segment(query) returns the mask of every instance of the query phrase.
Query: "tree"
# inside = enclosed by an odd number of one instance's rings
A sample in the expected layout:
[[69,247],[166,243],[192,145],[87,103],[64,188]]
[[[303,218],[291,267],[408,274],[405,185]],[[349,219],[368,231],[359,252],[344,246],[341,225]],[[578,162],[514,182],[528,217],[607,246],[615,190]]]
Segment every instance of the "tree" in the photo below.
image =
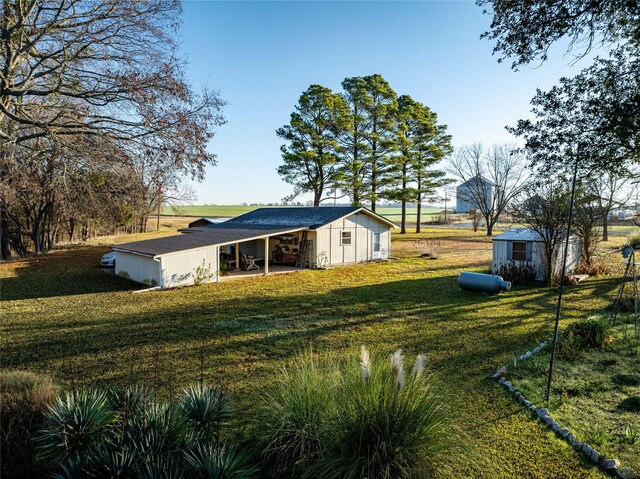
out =
[[281,146],[283,164],[276,169],[286,182],[294,186],[294,191],[286,200],[291,200],[300,194],[308,192],[313,193],[313,207],[320,206],[325,190],[332,186],[335,180],[339,150],[338,135],[349,126],[349,109],[343,98],[329,89],[319,85],[312,85],[301,96],[295,110],[291,115],[290,123],[277,130],[277,135],[289,143]]
[[439,162],[452,151],[450,135],[446,134],[447,125],[437,125],[437,115],[426,107],[419,105],[421,121],[417,125],[417,129],[414,141],[414,150],[411,163],[411,177],[415,184],[415,200],[417,209],[416,216],[416,233],[421,233],[421,215],[422,205],[425,200],[433,199],[437,189],[453,181],[445,178],[446,172],[432,169],[434,165]]
[[376,212],[376,207],[380,194],[381,176],[383,176],[387,158],[393,146],[392,136],[394,124],[393,120],[397,109],[397,96],[386,80],[378,73],[364,78],[366,92],[369,99],[364,105],[369,122],[369,129],[366,139],[368,143],[368,153],[369,193],[372,211]]
[[580,236],[582,243],[582,261],[590,268],[598,245],[601,239],[599,230],[603,224],[603,213],[600,204],[600,198],[592,192],[581,188],[577,193],[574,207],[573,226],[576,232]]
[[520,121],[512,131],[525,139],[532,161],[554,167],[572,165],[576,149],[580,148],[580,167],[587,171],[637,163],[640,158],[638,135],[640,124],[640,3],[633,1],[612,2],[607,0],[556,0],[548,2],[515,2],[507,0],[476,0],[493,17],[490,29],[482,36],[497,41],[493,52],[501,54],[499,61],[512,57],[514,70],[535,61],[545,61],[550,47],[561,38],[569,38],[567,51],[580,58],[587,54],[596,42],[610,47],[611,52],[608,58],[598,58],[573,79],[563,78],[559,85],[546,92],[538,91],[532,102],[537,121]]
[[368,188],[367,181],[369,176],[368,149],[367,137],[369,133],[369,119],[366,114],[370,101],[366,89],[366,83],[363,77],[345,78],[342,85],[344,91],[343,97],[350,110],[348,117],[348,126],[337,136],[341,145],[340,163],[337,173],[336,186],[349,196],[353,206],[361,206],[368,195]]
[[485,221],[487,236],[491,236],[495,225],[501,215],[509,205],[521,192],[525,183],[526,177],[524,166],[525,158],[511,145],[495,145],[485,149],[482,144],[477,143],[469,146],[463,146],[455,152],[450,162],[451,173],[459,178],[466,186],[466,199],[476,209],[480,211]]
[[522,191],[523,199],[514,205],[514,219],[537,233],[543,241],[546,277],[548,284],[551,284],[556,274],[555,265],[559,246],[566,233],[565,223],[567,216],[569,191],[565,184],[540,173],[538,181],[527,183]]
[[600,221],[602,226],[602,241],[608,241],[608,226],[609,216],[614,208],[623,206],[630,200],[631,194],[631,189],[626,189],[632,178],[636,174],[625,168],[615,170],[613,169],[606,170],[597,175],[592,176],[588,180],[588,186],[592,191],[597,202],[598,211],[601,215]]

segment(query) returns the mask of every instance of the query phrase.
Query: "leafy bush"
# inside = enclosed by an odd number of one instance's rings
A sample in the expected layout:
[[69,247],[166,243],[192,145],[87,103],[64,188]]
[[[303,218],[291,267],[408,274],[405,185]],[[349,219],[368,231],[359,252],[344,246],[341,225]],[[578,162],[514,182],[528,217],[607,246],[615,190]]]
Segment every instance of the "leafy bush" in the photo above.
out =
[[636,247],[640,246],[640,234],[629,235],[628,241],[627,243],[631,246]]
[[505,280],[510,282],[515,285],[527,286],[531,286],[535,284],[536,272],[532,265],[528,264],[529,263],[517,264],[513,261],[509,263],[501,265],[498,274],[500,276]]
[[55,399],[57,388],[49,377],[25,371],[4,371],[0,373],[1,435],[1,459],[0,477],[17,477],[24,478],[41,476],[41,471],[35,460],[35,450],[31,440],[44,424],[44,413],[48,407]]
[[404,357],[399,349],[391,357],[391,366],[381,357],[370,358],[368,351],[363,347],[359,364],[355,359],[345,365],[332,362],[318,363],[310,352],[298,358],[291,370],[283,372],[274,389],[263,396],[261,407],[262,413],[254,431],[263,450],[265,462],[270,465],[274,477],[353,478],[374,478],[437,477],[443,470],[443,459],[455,450],[451,418],[443,400],[430,387],[431,378],[424,373],[424,356],[418,356],[411,372],[407,375],[404,370]]
[[235,479],[255,477],[256,469],[249,461],[248,456],[224,441],[223,429],[227,427],[231,412],[227,396],[220,389],[203,386],[187,388],[175,403],[157,402],[151,391],[141,387],[124,388],[120,387],[104,391],[89,389],[61,397],[49,408],[43,430],[37,440],[42,457],[60,471],[57,477],[123,477],[131,478],[164,477],[221,477]]
[[569,342],[581,348],[592,347],[602,347],[608,344],[611,339],[609,332],[609,325],[607,321],[601,318],[596,317],[592,317],[572,323],[563,333],[563,342]]

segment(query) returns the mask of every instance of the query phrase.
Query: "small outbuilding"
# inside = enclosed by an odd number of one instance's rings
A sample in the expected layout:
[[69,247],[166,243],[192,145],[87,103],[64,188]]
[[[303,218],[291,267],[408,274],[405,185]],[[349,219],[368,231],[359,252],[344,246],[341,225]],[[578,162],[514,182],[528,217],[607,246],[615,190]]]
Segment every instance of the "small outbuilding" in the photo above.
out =
[[363,207],[339,207],[293,208],[261,208],[221,223],[212,222],[207,219],[193,221],[180,235],[116,245],[112,247],[116,254],[115,266],[117,274],[142,283],[166,288],[220,280],[248,275],[289,272],[305,268],[327,267],[390,258],[391,230],[395,225],[385,218]]
[[[512,228],[493,238],[493,249],[492,274],[499,274],[501,267],[513,263],[519,266],[524,265],[531,265],[535,272],[535,280],[543,282],[547,280],[545,247],[543,237],[533,229],[525,228]],[[581,242],[578,236],[572,235],[569,240],[569,249],[567,259],[567,273],[572,273],[581,261]],[[561,241],[554,252],[555,270],[560,271],[562,264],[565,241]]]

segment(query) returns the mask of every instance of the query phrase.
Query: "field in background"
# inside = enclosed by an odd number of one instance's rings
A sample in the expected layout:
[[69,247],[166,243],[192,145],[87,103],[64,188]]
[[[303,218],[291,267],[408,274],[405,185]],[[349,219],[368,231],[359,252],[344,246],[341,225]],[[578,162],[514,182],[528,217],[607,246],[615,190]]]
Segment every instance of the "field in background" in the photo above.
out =
[[[191,205],[180,207],[176,210],[171,207],[164,207],[162,211],[164,215],[210,217],[235,217],[261,207],[260,206],[218,205]],[[394,222],[399,223],[401,219],[401,208],[391,207],[379,207],[376,212]],[[436,221],[441,212],[441,208],[422,207],[422,222]],[[416,208],[407,208],[407,220],[412,223],[416,222]]]

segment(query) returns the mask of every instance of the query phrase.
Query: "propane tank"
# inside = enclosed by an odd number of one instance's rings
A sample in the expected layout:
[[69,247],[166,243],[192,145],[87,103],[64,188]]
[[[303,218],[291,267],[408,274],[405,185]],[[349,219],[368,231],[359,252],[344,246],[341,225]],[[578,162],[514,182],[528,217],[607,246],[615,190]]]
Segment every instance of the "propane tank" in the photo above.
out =
[[458,283],[462,290],[483,292],[489,294],[497,294],[504,290],[505,291],[511,291],[511,283],[505,280],[500,276],[486,274],[467,272],[462,272],[458,278]]

